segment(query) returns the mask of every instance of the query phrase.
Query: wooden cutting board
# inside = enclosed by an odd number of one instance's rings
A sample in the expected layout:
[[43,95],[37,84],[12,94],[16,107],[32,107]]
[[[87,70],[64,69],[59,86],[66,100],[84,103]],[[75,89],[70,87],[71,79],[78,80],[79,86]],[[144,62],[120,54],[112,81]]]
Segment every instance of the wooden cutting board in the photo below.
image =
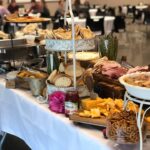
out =
[[[73,122],[86,124],[95,126],[106,127],[106,123],[107,125],[106,120],[105,118],[95,118],[81,117],[79,115],[75,114],[72,115],[71,116],[70,114],[69,119],[73,121]],[[150,136],[150,123],[147,123],[147,135]]]
[[70,114],[69,119],[72,120],[74,122],[87,124],[91,125],[98,126],[106,127],[106,119],[105,118],[101,119],[103,118],[96,118],[92,119],[94,118],[80,117],[79,115],[75,114],[71,115]]

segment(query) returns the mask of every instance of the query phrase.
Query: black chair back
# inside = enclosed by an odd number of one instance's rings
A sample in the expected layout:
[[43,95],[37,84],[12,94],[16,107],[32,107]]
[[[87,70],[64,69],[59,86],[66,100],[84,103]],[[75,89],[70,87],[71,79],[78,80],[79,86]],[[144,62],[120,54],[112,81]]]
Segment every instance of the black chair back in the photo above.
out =
[[99,8],[96,14],[98,16],[105,16],[106,14],[105,10],[103,8],[103,10]]
[[54,20],[53,25],[53,29],[59,29],[57,28],[62,27],[63,29],[64,25],[64,19],[59,18],[59,19]]
[[90,16],[89,13],[89,7],[87,6],[81,5],[79,8],[79,14],[78,14],[80,18],[88,18]]
[[99,19],[99,21],[94,21],[93,19],[89,18],[87,18],[87,20],[86,25],[89,26],[92,31],[101,31],[102,34],[104,34],[104,18]]
[[144,13],[144,23],[146,24],[150,24],[150,10],[146,10]]
[[116,32],[120,31],[118,30],[121,29],[125,30],[126,27],[125,20],[124,16],[116,16],[115,19],[114,23],[115,31]]
[[133,14],[134,10],[134,7],[129,5],[127,5],[127,10],[128,8],[127,13],[129,14]]
[[3,18],[0,14],[0,30],[2,28],[3,24]]

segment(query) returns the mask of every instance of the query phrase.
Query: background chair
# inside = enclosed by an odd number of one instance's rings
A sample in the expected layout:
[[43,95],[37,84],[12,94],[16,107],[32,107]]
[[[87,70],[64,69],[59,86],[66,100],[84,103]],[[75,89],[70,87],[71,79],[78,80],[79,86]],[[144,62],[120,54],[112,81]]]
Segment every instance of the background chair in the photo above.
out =
[[59,29],[57,28],[62,27],[63,29],[64,25],[64,20],[65,19],[59,18],[53,21],[53,29]]
[[114,22],[114,28],[115,32],[119,32],[120,29],[125,31],[126,27],[125,21],[125,17],[123,16],[116,16]]
[[146,34],[149,39],[150,36],[149,26],[150,24],[150,10],[146,10],[144,13],[144,23],[146,26]]
[[87,20],[86,25],[90,27],[90,29],[94,32],[99,32],[100,30],[101,34],[104,34],[104,18],[99,19],[98,21],[94,21],[93,19],[89,18],[87,18]]

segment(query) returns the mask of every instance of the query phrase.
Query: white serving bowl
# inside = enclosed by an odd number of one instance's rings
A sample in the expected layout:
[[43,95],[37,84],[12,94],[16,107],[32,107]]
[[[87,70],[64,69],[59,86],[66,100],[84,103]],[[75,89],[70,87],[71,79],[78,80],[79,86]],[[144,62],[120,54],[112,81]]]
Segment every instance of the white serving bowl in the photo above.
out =
[[143,87],[132,85],[124,81],[125,78],[130,77],[135,77],[143,74],[148,75],[150,76],[150,72],[138,72],[136,73],[135,73],[124,75],[123,76],[119,78],[120,83],[125,86],[126,89],[128,93],[137,98],[141,99],[150,100],[150,88]]

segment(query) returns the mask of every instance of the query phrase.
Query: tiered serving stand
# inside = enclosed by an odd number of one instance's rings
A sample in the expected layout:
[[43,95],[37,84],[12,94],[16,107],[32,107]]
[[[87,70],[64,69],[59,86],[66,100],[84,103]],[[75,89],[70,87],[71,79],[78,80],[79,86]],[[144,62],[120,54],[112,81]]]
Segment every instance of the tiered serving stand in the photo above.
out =
[[[139,140],[140,147],[139,145],[139,150],[143,150],[143,141],[142,128],[144,120],[144,118],[147,112],[150,108],[150,89],[148,88],[135,86],[129,85],[130,84],[124,82],[124,77],[128,75],[126,75],[122,76],[119,80],[121,83],[122,84],[125,86],[126,90],[124,97],[124,108],[125,110],[128,103],[128,101],[132,101],[139,104],[139,107],[137,115],[136,113],[137,126],[139,130],[139,139],[140,141]],[[146,110],[145,110],[143,114],[142,115],[143,106],[146,105],[148,106]],[[128,76],[136,76],[138,74],[146,74],[144,73],[133,73],[135,74],[131,74]],[[150,75],[150,72],[147,72],[147,75]]]
[[[140,150],[143,150],[143,140],[142,129],[144,118],[146,114],[146,112],[150,109],[150,98],[149,100],[147,99],[148,100],[137,98],[139,97],[135,97],[131,95],[126,91],[124,98],[124,108],[126,108],[126,106],[128,102],[128,101],[132,101],[138,103],[139,105],[139,111],[138,111],[136,119],[137,119],[137,126],[139,130],[140,144]],[[142,115],[142,110],[144,105],[145,105],[149,106]]]
[[76,90],[77,85],[76,84],[76,51],[89,50],[91,50],[95,48],[95,40],[94,38],[90,39],[85,39],[75,40],[75,31],[74,16],[72,10],[72,4],[71,0],[66,0],[65,12],[64,19],[64,25],[66,25],[66,17],[68,12],[70,13],[72,22],[72,38],[71,40],[67,40],[51,39],[46,39],[46,45],[45,49],[47,50],[47,53],[54,52],[52,51],[59,52],[64,52],[65,54],[65,62],[67,62],[67,52],[69,51],[73,51],[73,86]]

